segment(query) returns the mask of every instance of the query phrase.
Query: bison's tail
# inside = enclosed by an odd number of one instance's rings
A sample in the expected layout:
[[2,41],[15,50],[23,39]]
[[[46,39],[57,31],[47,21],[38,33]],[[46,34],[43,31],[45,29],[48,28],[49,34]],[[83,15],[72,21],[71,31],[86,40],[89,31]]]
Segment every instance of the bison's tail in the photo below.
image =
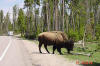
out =
[[38,40],[39,42],[43,41],[43,35],[39,35],[41,36],[38,36]]
[[38,36],[38,41],[42,40],[41,39],[41,36]]

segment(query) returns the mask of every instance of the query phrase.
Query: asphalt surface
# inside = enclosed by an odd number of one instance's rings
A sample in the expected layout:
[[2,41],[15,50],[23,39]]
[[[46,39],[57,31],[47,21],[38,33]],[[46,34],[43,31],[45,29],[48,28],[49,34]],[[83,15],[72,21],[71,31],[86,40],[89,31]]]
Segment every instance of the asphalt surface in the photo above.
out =
[[0,66],[32,66],[32,63],[31,62],[28,54],[24,47],[23,42],[22,43],[21,39],[10,36],[0,36]]
[[0,66],[78,66],[74,61],[70,61],[67,59],[58,54],[48,54],[44,49],[43,47],[42,49],[43,53],[41,53],[43,54],[39,53],[38,46],[39,45],[33,42],[34,41],[24,40],[22,39],[17,37],[9,36],[0,36]]

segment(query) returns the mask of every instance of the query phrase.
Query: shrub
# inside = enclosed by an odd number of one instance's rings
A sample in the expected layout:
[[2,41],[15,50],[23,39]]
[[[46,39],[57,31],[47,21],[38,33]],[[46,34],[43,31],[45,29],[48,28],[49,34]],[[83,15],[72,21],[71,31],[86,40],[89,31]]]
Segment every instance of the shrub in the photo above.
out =
[[73,29],[69,29],[71,30],[68,32],[68,37],[71,38],[72,38],[76,41],[80,40],[79,39],[79,36],[78,31],[75,31],[74,33]]

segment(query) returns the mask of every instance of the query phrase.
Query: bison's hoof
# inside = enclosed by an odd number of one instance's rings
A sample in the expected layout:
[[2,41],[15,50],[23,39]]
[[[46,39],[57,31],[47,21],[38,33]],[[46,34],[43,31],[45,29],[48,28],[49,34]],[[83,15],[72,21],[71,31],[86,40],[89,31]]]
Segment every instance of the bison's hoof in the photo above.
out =
[[69,53],[67,54],[71,54],[73,53]]
[[54,54],[53,52],[52,54]]
[[61,52],[60,55],[63,55]]
[[42,53],[41,51],[40,53]]
[[51,53],[49,52],[48,52],[49,54]]

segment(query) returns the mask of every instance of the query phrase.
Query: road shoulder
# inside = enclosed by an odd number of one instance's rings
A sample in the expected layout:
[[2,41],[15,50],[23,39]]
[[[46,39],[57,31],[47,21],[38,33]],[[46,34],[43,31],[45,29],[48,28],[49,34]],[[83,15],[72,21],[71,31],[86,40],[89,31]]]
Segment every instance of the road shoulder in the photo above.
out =
[[46,52],[42,47],[43,54],[40,54],[38,50],[38,45],[33,42],[32,42],[28,40],[23,40],[23,43],[24,45],[31,57],[32,65],[35,66],[68,66],[66,65],[71,66],[79,66],[77,65],[76,64],[74,61],[70,61],[67,59],[61,56],[62,55],[50,54],[46,53]]

